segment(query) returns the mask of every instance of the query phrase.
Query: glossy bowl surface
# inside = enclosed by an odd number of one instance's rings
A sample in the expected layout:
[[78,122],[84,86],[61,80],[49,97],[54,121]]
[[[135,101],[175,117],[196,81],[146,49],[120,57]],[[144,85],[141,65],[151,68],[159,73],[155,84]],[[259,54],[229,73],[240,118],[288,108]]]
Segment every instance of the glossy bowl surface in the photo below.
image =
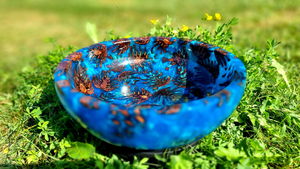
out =
[[202,138],[216,129],[227,118],[231,115],[241,99],[245,89],[246,69],[242,62],[234,55],[218,47],[205,43],[192,40],[187,40],[170,37],[140,37],[136,38],[122,39],[102,42],[83,48],[67,56],[57,67],[54,75],[56,92],[62,104],[68,113],[79,123],[97,137],[114,145],[125,146],[139,149],[154,150],[176,147],[191,143]]

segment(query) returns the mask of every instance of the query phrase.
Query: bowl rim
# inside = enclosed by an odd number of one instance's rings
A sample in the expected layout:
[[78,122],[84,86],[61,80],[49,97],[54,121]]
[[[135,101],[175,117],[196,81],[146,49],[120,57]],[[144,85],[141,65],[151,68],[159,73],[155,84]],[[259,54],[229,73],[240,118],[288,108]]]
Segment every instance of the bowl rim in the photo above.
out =
[[[187,102],[177,103],[178,104],[187,104],[190,102],[204,101],[206,104],[206,99],[221,95],[222,94],[229,92],[228,91],[229,86],[233,86],[237,84],[240,87],[245,89],[245,83],[247,75],[247,73],[246,68],[242,62],[238,57],[227,51],[219,47],[200,41],[174,37],[148,37],[151,38],[173,38],[182,40],[190,42],[195,41],[208,45],[209,48],[213,48],[214,52],[216,50],[221,50],[227,54],[225,55],[231,56],[231,58],[234,58],[235,73],[234,77],[230,83],[229,85],[228,85],[223,89],[216,93],[206,97],[199,99]],[[64,71],[60,73],[56,70],[54,74],[55,88],[62,93],[62,88],[70,87],[71,85],[67,78],[67,73],[68,72]],[[90,97],[90,99],[88,100],[94,99],[98,100],[95,104],[99,104],[100,107],[101,102],[104,102],[109,105],[115,105],[117,106],[121,104],[108,103],[100,100],[91,96],[86,96],[86,95],[75,89],[71,87],[72,88],[66,88],[70,90],[66,91],[64,90],[63,94],[64,93],[70,93],[75,94],[77,93],[85,95],[86,99],[89,99],[86,97]],[[129,38],[124,38],[115,40],[105,41],[100,42],[89,46],[93,46],[105,42],[111,42],[115,41],[117,42],[113,44],[122,43],[123,41],[121,40],[128,41],[135,41],[139,38],[145,38],[143,37],[133,37]],[[162,107],[169,107],[173,105],[165,105],[167,106],[162,105]],[[77,52],[78,52],[78,50],[74,52],[68,55],[68,56]],[[56,74],[60,74],[60,77],[57,77]],[[153,106],[160,107],[157,105],[151,105]],[[63,60],[67,58],[64,58],[60,63],[64,61]],[[138,106],[142,106],[140,105],[136,105]],[[133,106],[131,107],[137,107]],[[89,47],[84,47],[87,48]],[[61,78],[64,77],[66,78]],[[97,107],[99,106],[94,106]]]

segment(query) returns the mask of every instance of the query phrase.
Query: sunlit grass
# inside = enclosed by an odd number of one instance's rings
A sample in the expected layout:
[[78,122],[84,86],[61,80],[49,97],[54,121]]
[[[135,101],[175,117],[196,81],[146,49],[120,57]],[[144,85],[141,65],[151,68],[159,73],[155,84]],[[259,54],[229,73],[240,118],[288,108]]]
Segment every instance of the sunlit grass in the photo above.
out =
[[[43,146],[48,143],[36,128],[37,122],[24,113],[26,106],[36,109],[37,103],[26,95],[32,86],[26,86],[20,77],[14,76],[18,73],[27,72],[31,77],[27,78],[28,84],[36,84],[35,79],[50,78],[48,69],[35,66],[49,65],[45,56],[50,57],[48,51],[58,51],[50,42],[44,42],[45,39],[50,37],[57,40],[57,44],[66,48],[70,45],[81,48],[93,44],[85,31],[86,22],[96,23],[98,31],[98,39],[101,41],[110,37],[105,33],[115,29],[115,34],[122,37],[132,32],[131,36],[141,36],[147,33],[153,25],[150,20],[158,19],[163,23],[167,14],[172,18],[172,26],[181,29],[183,24],[194,30],[196,24],[213,32],[217,22],[200,20],[207,13],[212,16],[216,13],[222,14],[222,20],[218,23],[223,23],[234,17],[239,18],[239,24],[233,27],[233,44],[238,51],[242,58],[248,49],[254,48],[263,50],[267,48],[267,39],[275,39],[281,42],[280,46],[276,48],[280,56],[279,61],[284,67],[293,92],[290,92],[281,76],[267,76],[258,63],[252,61],[254,66],[251,71],[261,70],[257,73],[262,79],[258,79],[253,76],[247,79],[247,89],[250,90],[234,114],[219,128],[199,144],[200,149],[198,154],[205,154],[198,157],[212,163],[219,159],[213,152],[221,147],[218,142],[227,143],[232,142],[236,145],[242,145],[241,140],[246,139],[249,147],[256,143],[257,139],[273,151],[282,155],[279,160],[282,168],[282,163],[293,166],[299,164],[299,111],[299,105],[300,95],[296,92],[299,85],[299,79],[300,33],[300,1],[269,1],[255,0],[250,2],[234,0],[229,3],[225,1],[163,1],[159,0],[147,1],[126,1],[122,0],[106,1],[91,0],[87,1],[51,1],[25,0],[11,1],[0,1],[0,42],[1,46],[0,55],[0,138],[0,159],[9,158],[8,154],[3,154],[3,150],[9,146],[9,154],[19,155],[13,157],[17,162],[32,156],[23,150],[31,150],[40,151],[35,147],[30,147],[34,141],[44,152],[49,150]],[[61,131],[66,130],[63,125],[57,127],[56,120],[62,118],[73,131],[87,132],[79,126],[72,126],[68,115],[63,112],[66,116],[59,114],[57,109],[62,109],[54,98],[51,87],[44,90],[49,92],[44,93],[49,100],[43,102],[52,104],[43,113],[43,118],[52,122],[49,131],[53,131],[55,127],[59,136],[64,137]],[[36,55],[44,55],[43,64],[36,64]],[[264,100],[268,100],[264,113],[260,112],[260,108]],[[272,158],[267,167],[276,167],[276,158]],[[11,94],[17,85],[25,87],[18,90],[18,94]],[[77,139],[82,141],[86,138],[95,141],[93,136],[83,136]],[[64,163],[51,164],[45,163],[45,166],[55,165],[64,167]],[[261,56],[253,51],[249,59]],[[74,166],[82,161],[74,161],[68,166]],[[44,72],[27,71],[28,69],[38,69]],[[61,144],[62,140],[55,137],[57,144]],[[228,165],[233,163],[224,160],[223,165]],[[41,161],[51,158],[42,157]],[[58,151],[61,145],[55,145]],[[63,54],[59,53],[59,57],[63,58]],[[54,114],[49,117],[47,113]],[[11,96],[17,97],[12,99]]]
[[43,54],[52,49],[52,45],[44,42],[44,39],[51,37],[57,40],[57,44],[64,46],[71,45],[81,47],[87,46],[92,43],[88,38],[84,30],[87,21],[97,24],[99,35],[99,39],[102,40],[108,37],[105,32],[109,30],[115,30],[115,33],[121,36],[133,31],[132,36],[141,36],[148,32],[151,25],[150,19],[163,19],[167,14],[174,19],[173,26],[181,27],[182,24],[189,26],[194,25],[199,25],[209,28],[214,28],[214,22],[204,22],[200,19],[205,16],[205,13],[212,15],[217,12],[222,14],[222,20],[228,20],[229,18],[236,17],[240,18],[240,24],[233,29],[234,37],[233,42],[242,48],[258,47],[260,46],[265,47],[265,39],[271,37],[282,42],[282,47],[278,50],[285,56],[286,51],[291,52],[291,59],[299,57],[299,52],[296,50],[300,36],[297,32],[300,24],[300,8],[296,8],[300,1],[263,1],[259,0],[251,1],[251,3],[235,0],[228,3],[225,1],[174,1],[170,2],[157,0],[144,2],[138,1],[124,1],[118,0],[105,2],[93,0],[85,1],[59,1],[57,0],[48,2],[35,0],[13,1],[6,0],[0,2],[0,41],[1,45],[0,58],[0,66],[3,67],[2,72],[20,70],[31,62],[37,54]]

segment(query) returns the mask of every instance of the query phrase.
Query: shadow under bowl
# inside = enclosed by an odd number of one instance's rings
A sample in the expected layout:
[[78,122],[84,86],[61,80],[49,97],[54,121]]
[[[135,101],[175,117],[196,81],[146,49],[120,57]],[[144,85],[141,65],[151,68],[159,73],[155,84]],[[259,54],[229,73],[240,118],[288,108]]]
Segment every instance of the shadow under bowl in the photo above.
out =
[[101,42],[79,50],[67,56],[57,67],[54,75],[56,92],[62,104],[66,110],[73,118],[94,135],[103,140],[115,145],[147,150],[157,150],[182,146],[197,141],[215,130],[227,118],[231,115],[241,99],[245,89],[246,69],[242,62],[233,54],[213,45],[193,40],[185,40],[172,37],[137,37]]

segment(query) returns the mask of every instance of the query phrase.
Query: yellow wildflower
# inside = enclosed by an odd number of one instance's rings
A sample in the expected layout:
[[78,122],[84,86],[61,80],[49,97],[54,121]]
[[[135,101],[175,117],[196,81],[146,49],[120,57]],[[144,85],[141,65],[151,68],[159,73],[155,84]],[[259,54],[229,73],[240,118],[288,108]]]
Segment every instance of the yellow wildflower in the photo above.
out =
[[8,148],[6,148],[2,151],[6,154],[9,152]]
[[152,24],[156,25],[159,20],[158,19],[156,20],[151,20]]
[[181,26],[183,26],[182,31],[184,32],[188,30],[190,28],[184,25]]
[[210,19],[214,18],[206,13],[206,17],[207,15],[206,20],[212,20]]
[[123,38],[130,38],[132,36],[128,35]]
[[217,20],[217,21],[221,20],[221,15],[219,13],[215,13],[215,20]]

